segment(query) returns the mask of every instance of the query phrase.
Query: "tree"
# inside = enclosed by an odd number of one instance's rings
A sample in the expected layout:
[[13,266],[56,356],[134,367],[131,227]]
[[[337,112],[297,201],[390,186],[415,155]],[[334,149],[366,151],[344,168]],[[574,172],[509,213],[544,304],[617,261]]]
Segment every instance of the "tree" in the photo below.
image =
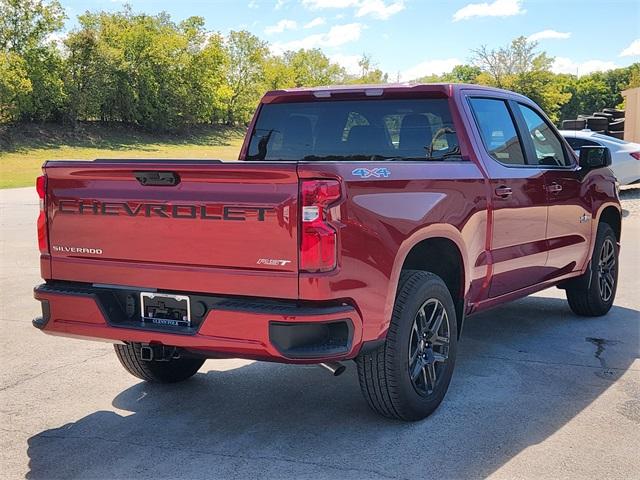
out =
[[471,65],[456,65],[451,72],[443,75],[442,78],[443,81],[457,83],[468,83],[470,84],[477,83],[477,80],[482,71],[479,67]]
[[264,68],[264,86],[265,90],[274,90],[295,87],[295,74],[292,66],[285,61],[283,57],[272,55],[267,58]]
[[640,63],[635,63],[628,67],[611,70],[604,72],[596,72],[578,77],[572,75],[558,76],[566,78],[564,89],[572,94],[571,99],[562,107],[560,115],[562,119],[574,119],[579,115],[590,115],[605,108],[624,107],[621,92],[626,89],[634,86],[640,86]]
[[[545,53],[538,55],[534,52],[537,47],[537,42],[529,42],[524,35],[513,40],[510,45],[496,49],[489,49],[484,45],[472,51],[473,57],[473,65],[490,75],[493,83],[499,88],[504,88],[506,83],[510,77],[530,72],[534,67],[534,59]],[[547,65],[543,59],[538,61],[538,65]]]
[[559,121],[560,107],[571,99],[571,92],[563,88],[563,84],[551,70],[553,58],[547,56],[545,52],[537,52],[537,42],[531,42],[522,36],[515,39],[507,46],[490,50],[485,45],[474,51],[473,64],[483,72],[475,78],[479,83],[483,83],[517,92],[529,97],[539,105],[553,121]]
[[365,84],[373,84],[388,83],[388,75],[378,68],[372,61],[371,57],[364,53],[358,63],[361,70],[359,76],[351,76],[347,78],[348,83]]
[[629,67],[631,70],[630,77],[625,89],[637,88],[640,87],[640,63],[636,63]]
[[60,30],[66,17],[60,4],[56,0],[46,3],[40,0],[0,0],[0,49],[5,55],[3,67],[8,75],[16,75],[19,70],[27,79],[3,79],[3,83],[7,82],[24,93],[24,87],[30,83],[30,90],[28,94],[14,94],[11,118],[40,121],[60,119],[64,105],[64,93],[62,77],[63,61],[56,47],[48,41],[49,37]]
[[221,117],[219,111],[223,105],[226,58],[221,35],[206,32],[203,18],[191,17],[176,25],[165,12],[154,16],[133,13],[129,7],[121,12],[113,13],[87,13],[79,17],[80,29],[70,34],[65,43],[69,53],[67,60],[67,87],[69,94],[69,111],[73,118],[111,120],[133,123],[149,129],[168,130],[180,128],[186,125],[211,121],[213,117]]
[[60,30],[66,17],[60,3],[56,0],[45,3],[40,0],[0,0],[0,50],[6,52],[12,52],[22,56],[31,50],[41,48],[51,34]]
[[337,83],[341,83],[345,76],[345,71],[340,65],[331,62],[327,56],[319,49],[301,49],[297,51],[289,51],[284,54],[284,62],[292,70],[294,81],[294,86],[299,87],[307,87],[329,85]]
[[0,123],[12,122],[18,119],[20,113],[19,106],[25,102],[27,96],[31,93],[32,89],[31,82],[28,77],[24,60],[19,55],[9,52],[0,53]]
[[261,40],[247,31],[231,31],[225,42],[225,50],[229,61],[226,73],[226,81],[229,97],[227,101],[226,118],[226,123],[231,124],[239,121],[243,122],[248,120],[257,103],[262,92],[261,84],[264,78],[265,66],[269,53],[267,43]]

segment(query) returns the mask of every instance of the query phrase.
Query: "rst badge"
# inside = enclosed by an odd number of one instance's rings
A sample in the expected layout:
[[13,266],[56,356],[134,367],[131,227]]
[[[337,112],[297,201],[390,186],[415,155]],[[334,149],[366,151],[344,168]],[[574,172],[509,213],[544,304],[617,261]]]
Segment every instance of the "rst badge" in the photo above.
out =
[[272,259],[260,258],[257,262],[258,265],[279,266],[285,266],[287,265],[292,262],[290,260],[280,259]]
[[386,178],[390,176],[392,172],[388,168],[384,167],[379,167],[370,169],[368,168],[361,167],[355,169],[351,172],[353,176],[358,176],[362,178]]

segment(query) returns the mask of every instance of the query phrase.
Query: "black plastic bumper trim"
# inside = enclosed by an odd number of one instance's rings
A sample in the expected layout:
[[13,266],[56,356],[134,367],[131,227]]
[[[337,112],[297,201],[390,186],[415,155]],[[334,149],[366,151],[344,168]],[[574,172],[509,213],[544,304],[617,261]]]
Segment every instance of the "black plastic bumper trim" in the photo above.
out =
[[37,317],[32,320],[32,325],[39,329],[43,329],[50,320],[50,305],[48,300],[40,300],[42,312],[42,316]]
[[[353,338],[354,329],[352,321],[348,318],[329,320],[325,322],[291,322],[273,321],[269,322],[269,340],[282,356],[292,359],[305,359],[339,357],[348,353],[351,349]],[[342,328],[346,328],[346,332],[342,332]]]

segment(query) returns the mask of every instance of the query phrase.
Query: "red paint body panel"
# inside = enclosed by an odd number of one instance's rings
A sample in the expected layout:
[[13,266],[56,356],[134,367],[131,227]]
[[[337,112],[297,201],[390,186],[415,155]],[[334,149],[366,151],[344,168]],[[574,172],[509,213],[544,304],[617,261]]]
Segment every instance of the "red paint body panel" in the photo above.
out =
[[[82,282],[125,285],[172,290],[212,292],[225,294],[261,296],[269,289],[274,297],[297,298],[297,266],[298,181],[295,164],[264,165],[244,163],[222,164],[215,162],[202,164],[185,162],[131,163],[56,162],[45,166],[48,182],[48,211],[51,252],[51,278]],[[177,171],[181,181],[176,187],[156,186],[140,186],[133,173],[140,170]],[[72,247],[76,245],[100,249],[102,254],[55,251],[56,246]],[[259,265],[258,260],[267,258],[283,260],[284,265]]]
[[[476,86],[446,85],[406,86],[347,87],[320,91],[334,99],[448,98],[463,160],[447,162],[410,161],[375,162],[374,166],[390,169],[389,178],[360,178],[352,173],[363,162],[245,162],[249,138],[261,109],[254,116],[238,162],[143,161],[49,162],[45,165],[50,254],[41,256],[42,275],[46,281],[125,286],[135,288],[253,298],[279,299],[319,306],[346,304],[354,331],[351,345],[339,358],[354,358],[364,342],[383,339],[388,328],[401,269],[410,250],[424,239],[445,238],[456,244],[463,262],[463,297],[469,314],[531,293],[581,274],[588,266],[598,221],[605,206],[620,210],[612,172],[604,168],[584,174],[576,164],[564,169],[514,168],[499,164],[486,153],[466,97],[482,95],[534,105],[528,99],[508,92]],[[117,341],[156,342],[222,355],[282,361],[311,362],[283,357],[269,341],[268,322],[330,322],[338,318],[333,313],[282,318],[268,312],[212,311],[194,336],[110,326],[92,297],[39,292],[35,297],[49,302],[52,317],[44,327],[46,333]],[[299,184],[306,179],[336,179],[341,183],[342,199],[331,207],[331,225],[337,232],[337,269],[326,273],[299,273]],[[317,101],[317,89],[268,92],[262,104]],[[139,171],[169,171],[179,174],[178,186],[142,186],[134,176]],[[506,200],[493,193],[504,185],[514,190]],[[550,184],[561,184],[563,191],[549,192]],[[101,249],[99,256],[85,249]]]

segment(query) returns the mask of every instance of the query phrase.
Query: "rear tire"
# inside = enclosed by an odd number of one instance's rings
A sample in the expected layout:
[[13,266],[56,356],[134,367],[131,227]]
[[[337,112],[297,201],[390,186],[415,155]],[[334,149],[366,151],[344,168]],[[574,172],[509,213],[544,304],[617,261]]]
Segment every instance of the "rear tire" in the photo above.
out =
[[115,351],[118,358],[123,367],[132,375],[143,380],[154,383],[174,383],[183,381],[193,376],[203,364],[206,359],[185,357],[173,358],[169,360],[159,361],[154,360],[150,361],[142,360],[141,355],[141,344],[137,343],[123,344],[114,344]]
[[611,226],[605,223],[599,223],[594,249],[589,268],[585,274],[571,283],[566,290],[567,300],[572,311],[576,314],[582,316],[601,316],[606,314],[612,307],[615,297],[618,279],[618,248],[617,239]]
[[456,313],[450,292],[441,278],[429,272],[412,271],[402,274],[390,325],[385,343],[375,350],[361,355],[356,359],[361,390],[370,407],[383,416],[409,421],[421,420],[429,415],[439,406],[447,390],[453,373],[457,349],[457,328]]

